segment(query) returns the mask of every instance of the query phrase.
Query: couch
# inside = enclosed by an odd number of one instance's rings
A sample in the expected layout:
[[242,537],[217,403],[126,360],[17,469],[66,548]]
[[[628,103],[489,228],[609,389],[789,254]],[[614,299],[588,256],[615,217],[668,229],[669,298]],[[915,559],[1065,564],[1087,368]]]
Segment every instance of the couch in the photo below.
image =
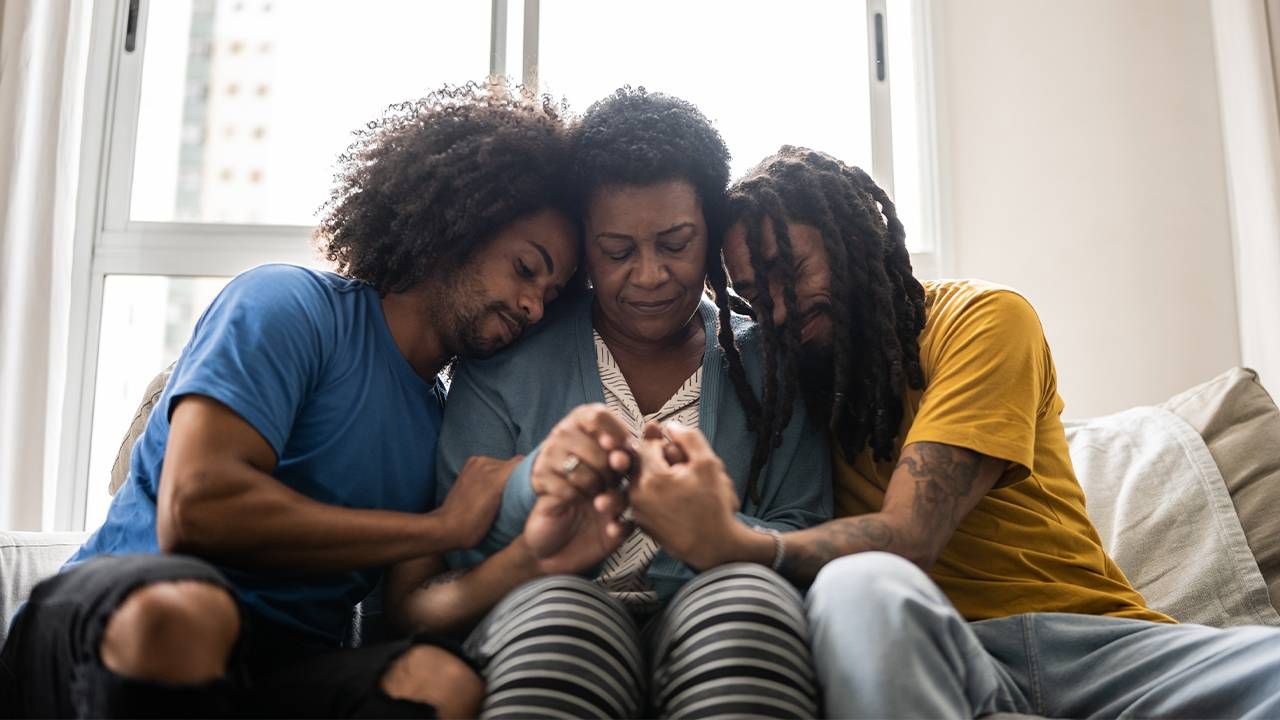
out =
[[[1280,499],[1280,411],[1253,371],[1237,367],[1160,404],[1066,425],[1074,465],[1086,494],[1088,511],[1099,531],[1105,547],[1151,606],[1181,621],[1221,627],[1245,624],[1280,625],[1280,513],[1275,510]],[[83,533],[0,532],[0,642],[7,630],[8,619],[38,580],[53,573],[87,536]],[[112,491],[123,481],[132,443],[151,409],[145,400],[122,447]],[[148,391],[152,404],[159,391]],[[161,376],[152,390],[164,386]]]

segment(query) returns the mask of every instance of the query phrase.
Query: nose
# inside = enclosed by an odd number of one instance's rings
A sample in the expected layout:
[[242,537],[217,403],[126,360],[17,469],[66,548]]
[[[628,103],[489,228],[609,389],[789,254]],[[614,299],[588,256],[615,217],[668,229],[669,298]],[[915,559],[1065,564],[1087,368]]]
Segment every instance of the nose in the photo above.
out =
[[774,325],[780,327],[786,322],[786,307],[782,292],[779,288],[771,287],[770,294],[773,304],[773,310],[772,314]]
[[638,265],[633,271],[630,278],[631,284],[644,289],[657,288],[666,282],[670,274],[667,268],[653,253],[641,252],[638,256]]
[[542,319],[544,310],[544,304],[541,296],[534,293],[526,293],[520,300],[519,306],[530,325],[535,324]]

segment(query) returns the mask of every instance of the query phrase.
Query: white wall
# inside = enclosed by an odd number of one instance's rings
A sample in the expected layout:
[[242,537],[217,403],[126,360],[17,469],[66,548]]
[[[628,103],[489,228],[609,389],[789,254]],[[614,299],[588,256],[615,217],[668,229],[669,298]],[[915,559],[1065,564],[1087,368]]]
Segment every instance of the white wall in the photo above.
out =
[[1231,236],[1210,12],[1207,0],[964,0],[936,0],[936,79],[943,107],[939,130],[950,214],[951,273],[1009,284],[1023,291],[1038,309],[1055,355],[1067,417],[1079,418],[1159,401],[1240,362],[1234,293]]

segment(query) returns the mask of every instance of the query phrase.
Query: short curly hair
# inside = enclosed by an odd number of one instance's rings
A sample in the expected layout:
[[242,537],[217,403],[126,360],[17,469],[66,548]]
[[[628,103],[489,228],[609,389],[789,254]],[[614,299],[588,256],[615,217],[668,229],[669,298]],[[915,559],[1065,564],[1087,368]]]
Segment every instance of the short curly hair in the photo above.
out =
[[571,130],[573,194],[580,214],[584,214],[593,193],[603,187],[623,185],[641,186],[679,179],[690,181],[697,193],[707,222],[709,239],[716,244],[714,257],[718,257],[720,237],[726,227],[727,208],[726,193],[729,177],[730,154],[720,134],[698,108],[684,100],[660,93],[650,93],[643,87],[624,86],[609,96],[592,104]]
[[355,133],[356,139],[339,159],[336,183],[316,232],[317,248],[343,275],[370,283],[381,295],[405,291],[436,274],[460,267],[501,228],[532,213],[551,207],[575,218],[566,178],[569,162],[566,108],[562,103],[501,82],[471,83],[459,86],[446,85],[420,99],[390,106],[383,116]]

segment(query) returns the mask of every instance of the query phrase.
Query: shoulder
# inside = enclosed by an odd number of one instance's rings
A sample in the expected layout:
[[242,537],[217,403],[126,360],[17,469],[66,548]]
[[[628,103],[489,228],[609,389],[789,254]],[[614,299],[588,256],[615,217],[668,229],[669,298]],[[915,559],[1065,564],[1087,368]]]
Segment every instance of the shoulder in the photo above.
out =
[[[762,349],[763,341],[760,327],[752,318],[736,313],[730,313],[730,320],[734,341],[752,384],[756,384],[762,371]],[[716,306],[709,301],[704,301],[704,306],[709,306],[711,312],[717,312]],[[718,314],[709,326],[719,329]],[[723,372],[728,373],[726,361],[722,361],[720,365]],[[716,348],[722,352],[717,338]]]
[[267,312],[277,307],[324,305],[342,295],[370,289],[365,284],[331,273],[288,264],[270,264],[256,267],[242,273],[231,280],[220,296],[220,301],[247,302],[258,304]]
[[369,293],[376,298],[376,294],[368,285],[333,274],[293,265],[273,264],[256,267],[233,278],[208,308],[197,325],[196,330],[248,332],[319,338],[323,342],[332,342],[342,334],[342,329],[358,317]]
[[1024,336],[1030,338],[1041,338],[1043,333],[1039,316],[1032,305],[1021,292],[1011,287],[974,279],[929,281],[923,283],[926,297],[926,324],[921,343],[959,336],[965,337],[980,334],[1008,339],[1012,336]]

